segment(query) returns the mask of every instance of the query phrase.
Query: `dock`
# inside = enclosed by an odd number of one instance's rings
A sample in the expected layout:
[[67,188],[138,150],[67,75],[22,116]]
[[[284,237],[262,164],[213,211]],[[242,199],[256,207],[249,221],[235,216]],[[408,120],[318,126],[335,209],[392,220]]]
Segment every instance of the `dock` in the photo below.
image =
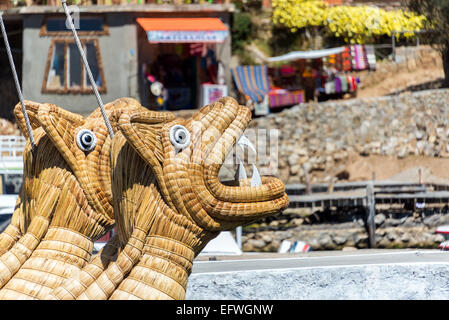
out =
[[376,245],[375,236],[375,223],[376,205],[390,206],[397,205],[401,205],[407,208],[418,209],[422,209],[430,205],[436,205],[443,206],[449,204],[449,185],[429,183],[399,182],[395,181],[367,181],[363,182],[354,182],[338,183],[333,185],[327,184],[317,184],[308,186],[301,184],[292,184],[286,185],[286,191],[289,196],[290,201],[289,208],[304,208],[321,209],[334,208],[338,209],[345,208],[365,208],[366,214],[366,222],[370,247],[374,249]]

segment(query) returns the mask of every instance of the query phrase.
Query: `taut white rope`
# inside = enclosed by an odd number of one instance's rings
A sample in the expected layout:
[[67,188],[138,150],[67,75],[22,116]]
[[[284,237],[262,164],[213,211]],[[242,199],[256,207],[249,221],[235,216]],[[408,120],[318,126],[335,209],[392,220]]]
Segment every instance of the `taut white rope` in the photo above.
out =
[[99,106],[105,123],[111,138],[112,139],[114,135],[112,127],[106,114],[104,106],[99,93],[91,71],[84,51],[78,36],[67,6],[66,0],[62,0],[61,2],[67,17],[67,21],[73,33],[78,49],[83,60],[84,65],[88,75],[90,82],[96,97]]

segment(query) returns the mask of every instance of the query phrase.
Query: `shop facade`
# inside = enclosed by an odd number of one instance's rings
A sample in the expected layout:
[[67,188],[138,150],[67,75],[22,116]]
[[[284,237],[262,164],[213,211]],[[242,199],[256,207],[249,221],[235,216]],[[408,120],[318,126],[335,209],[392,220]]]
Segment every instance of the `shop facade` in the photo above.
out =
[[[226,4],[217,5],[161,6],[154,5],[90,6],[76,8],[78,17],[78,32],[95,80],[103,100],[106,103],[121,97],[132,97],[151,109],[195,109],[201,106],[204,101],[202,97],[206,87],[228,87],[232,80],[228,66],[231,58],[231,44],[229,29],[233,6]],[[8,10],[4,15],[20,16],[23,22],[22,86],[25,99],[41,102],[49,102],[81,114],[88,114],[97,107],[96,102],[85,73],[72,34],[66,27],[62,9],[57,7],[25,7]],[[149,30],[145,30],[138,21],[143,20],[156,22],[164,20],[166,24],[178,19],[180,30],[171,30],[172,34],[186,33],[181,30],[186,21],[194,26],[196,21],[212,21],[221,26],[224,30],[207,30],[203,33],[203,38],[198,38],[198,30],[191,30],[190,38],[167,42],[165,30],[159,30],[159,38],[149,38]],[[155,88],[151,86],[152,82],[159,82],[162,86],[160,90],[164,95],[155,96]],[[208,39],[214,35],[220,35],[221,39]],[[214,98],[214,89],[209,96]]]

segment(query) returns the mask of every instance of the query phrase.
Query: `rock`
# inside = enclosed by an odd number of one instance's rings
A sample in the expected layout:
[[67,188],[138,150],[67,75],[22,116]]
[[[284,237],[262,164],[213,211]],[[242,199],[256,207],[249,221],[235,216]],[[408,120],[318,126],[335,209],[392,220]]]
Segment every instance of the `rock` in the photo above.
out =
[[417,140],[419,140],[423,139],[424,135],[424,132],[423,131],[419,131],[419,130],[415,132],[415,136]]
[[290,174],[292,175],[296,175],[302,171],[301,166],[299,165],[294,165],[290,167]]
[[295,150],[295,154],[296,154],[301,157],[306,157],[308,156],[308,152],[306,148],[302,147],[297,147]]
[[377,227],[382,225],[385,221],[386,220],[386,216],[384,214],[380,213],[381,214],[376,214],[374,218],[374,221]]
[[409,155],[408,150],[408,149],[405,145],[403,148],[402,146],[398,152],[397,157],[400,159],[402,159]]
[[403,242],[409,242],[410,240],[410,236],[408,234],[404,233],[400,238],[400,241]]
[[290,222],[293,224],[291,225],[298,226],[299,226],[303,224],[304,223],[304,219],[300,218],[294,218],[296,219],[292,219]]
[[358,233],[355,237],[355,244],[359,247],[363,247],[363,245],[366,245],[368,240],[368,236],[367,234],[363,234]]
[[397,233],[393,230],[390,230],[390,231],[386,233],[386,237],[388,240],[392,242],[396,240],[398,237]]
[[365,226],[365,221],[364,220],[359,218],[358,220],[357,218],[357,224],[363,227]]
[[288,158],[288,162],[289,166],[293,166],[298,165],[299,161],[299,156],[296,154],[291,154]]
[[265,251],[270,252],[277,252],[281,244],[281,241],[277,240],[273,240],[272,242],[268,244],[265,248]]
[[242,245],[243,252],[244,251],[249,252],[256,251],[260,251],[264,248],[266,244],[265,241],[264,241],[260,239],[256,240],[257,239],[251,239]]
[[279,222],[280,221],[274,220],[270,222],[269,225],[271,227],[275,227],[279,226]]
[[350,246],[346,246],[342,248],[342,251],[356,251],[359,250],[355,247]]
[[269,234],[264,234],[261,239],[262,240],[267,244],[272,242],[272,236],[268,235]]
[[386,238],[382,238],[378,241],[376,241],[376,246],[380,248],[389,248],[390,246],[390,241]]
[[440,218],[443,217],[439,214],[435,214],[428,216],[423,219],[423,223],[427,226],[432,227],[437,226],[441,224],[440,222]]
[[329,235],[326,234],[321,237],[320,236],[319,241],[318,239],[320,245],[325,249],[335,249],[336,247],[336,246]]
[[337,245],[342,245],[348,240],[344,237],[340,236],[335,236],[334,235],[333,240]]

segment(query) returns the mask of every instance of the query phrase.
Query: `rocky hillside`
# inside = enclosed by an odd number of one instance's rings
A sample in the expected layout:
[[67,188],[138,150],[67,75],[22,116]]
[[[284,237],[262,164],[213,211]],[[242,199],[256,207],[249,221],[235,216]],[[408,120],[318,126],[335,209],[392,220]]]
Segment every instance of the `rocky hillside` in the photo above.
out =
[[[259,163],[265,163],[265,173],[277,174],[285,183],[305,182],[306,172],[312,182],[338,180],[352,180],[347,168],[353,161],[353,157],[369,159],[370,156],[389,157],[398,160],[411,156],[429,158],[449,158],[449,91],[441,89],[402,94],[394,96],[303,104],[276,114],[254,119],[251,124],[253,129],[278,130],[277,154],[270,154],[269,149],[265,155],[259,155]],[[260,137],[260,141],[252,140],[256,143],[264,143]],[[273,160],[277,160],[277,169],[273,164]]]

